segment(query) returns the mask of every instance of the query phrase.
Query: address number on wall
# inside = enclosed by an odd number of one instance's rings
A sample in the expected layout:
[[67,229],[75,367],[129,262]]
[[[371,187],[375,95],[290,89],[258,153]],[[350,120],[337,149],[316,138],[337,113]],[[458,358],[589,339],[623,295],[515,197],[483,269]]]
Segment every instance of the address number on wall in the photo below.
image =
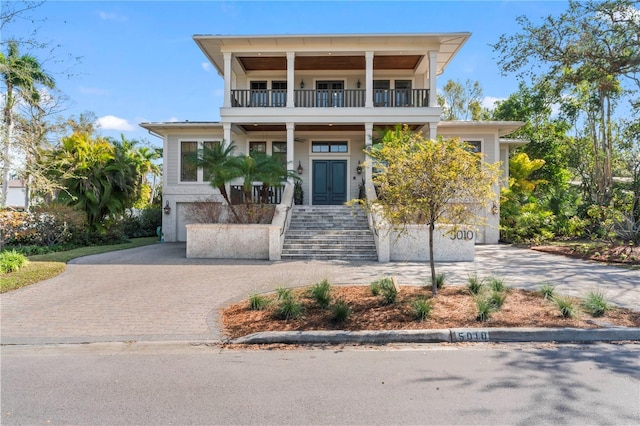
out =
[[453,232],[450,238],[453,240],[473,240],[474,238],[474,232],[470,230],[458,230],[460,231]]

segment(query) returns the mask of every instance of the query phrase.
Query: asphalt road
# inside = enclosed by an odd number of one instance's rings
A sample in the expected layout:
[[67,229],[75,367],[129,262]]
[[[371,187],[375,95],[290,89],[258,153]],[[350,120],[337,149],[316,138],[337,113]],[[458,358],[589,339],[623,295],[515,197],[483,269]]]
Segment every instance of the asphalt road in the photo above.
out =
[[86,345],[36,346],[5,346],[1,348],[1,424],[431,424],[640,424],[640,344],[562,345],[413,345],[379,348],[330,347],[305,350],[232,351],[215,346],[147,342],[143,343],[98,343]]

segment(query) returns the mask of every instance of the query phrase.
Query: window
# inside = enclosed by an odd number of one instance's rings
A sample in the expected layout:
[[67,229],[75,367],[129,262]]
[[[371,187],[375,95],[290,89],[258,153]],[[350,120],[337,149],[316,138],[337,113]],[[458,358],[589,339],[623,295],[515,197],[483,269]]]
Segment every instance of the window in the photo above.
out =
[[251,89],[251,106],[256,107],[263,107],[268,106],[268,100],[267,81],[252,81],[250,85]]
[[312,144],[312,153],[348,153],[348,142],[319,141],[315,142],[315,140]]
[[285,107],[287,98],[287,81],[272,81],[272,106],[277,107]]
[[317,107],[340,107],[344,106],[343,102],[344,96],[344,81],[319,81],[316,83],[317,101]]
[[481,141],[476,141],[463,141],[470,146],[472,154],[473,153],[481,153],[482,151],[482,145]]
[[[203,167],[203,177],[204,181],[210,181],[212,177],[213,173],[207,167]],[[206,141],[204,142],[203,143],[203,148],[206,149],[212,149],[221,142],[215,141]]]
[[180,180],[183,182],[193,182],[197,181],[197,165],[195,161],[195,155],[196,157],[198,142],[187,141],[189,142],[181,142],[181,171]]
[[278,159],[285,169],[287,168],[287,142],[272,142],[272,156]]
[[249,151],[250,155],[255,152],[259,153],[263,153],[266,154],[266,142],[262,141],[260,142],[250,142],[249,147]]

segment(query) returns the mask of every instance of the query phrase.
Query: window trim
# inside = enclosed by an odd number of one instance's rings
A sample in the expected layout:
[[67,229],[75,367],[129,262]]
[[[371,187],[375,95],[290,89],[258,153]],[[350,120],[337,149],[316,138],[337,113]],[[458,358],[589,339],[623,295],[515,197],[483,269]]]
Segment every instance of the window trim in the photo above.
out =
[[[350,144],[350,140],[341,138],[342,139],[320,138],[322,139],[312,140],[309,146],[309,155],[349,155],[349,157],[351,153]],[[315,143],[329,143],[329,152],[318,152],[312,151]],[[343,152],[342,151],[334,152],[331,151],[331,145],[334,144],[342,144],[342,143],[346,144],[347,150]]]

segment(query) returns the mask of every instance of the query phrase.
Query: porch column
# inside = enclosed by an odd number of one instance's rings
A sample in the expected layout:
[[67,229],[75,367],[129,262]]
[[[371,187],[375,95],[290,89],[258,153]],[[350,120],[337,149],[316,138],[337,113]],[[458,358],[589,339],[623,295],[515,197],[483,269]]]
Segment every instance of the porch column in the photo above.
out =
[[286,108],[292,108],[295,106],[294,102],[294,98],[295,64],[295,52],[286,52],[287,62],[287,97]]
[[223,53],[224,61],[224,100],[223,104],[224,108],[231,108],[231,64],[232,54],[227,52]]
[[437,107],[437,87],[436,83],[437,65],[437,51],[429,51],[429,107]]
[[[372,143],[373,133],[373,123],[365,123],[365,149],[367,150],[371,147]],[[367,155],[365,158],[365,182],[370,182],[372,178],[372,163],[371,158]]]
[[365,73],[365,86],[366,90],[365,95],[365,107],[369,108],[373,108],[373,65],[374,51],[369,51],[365,53],[366,62]]
[[435,122],[431,122],[430,124],[429,122],[429,139],[434,140],[437,138],[437,124],[439,124]]
[[231,123],[223,123],[223,134],[224,142],[223,142],[225,147],[230,145],[232,143],[231,136]]
[[[295,123],[291,122],[287,123],[286,122],[287,140],[287,170],[294,170],[296,166],[295,167],[294,160],[294,137]],[[287,180],[291,183],[293,183],[292,177]]]

